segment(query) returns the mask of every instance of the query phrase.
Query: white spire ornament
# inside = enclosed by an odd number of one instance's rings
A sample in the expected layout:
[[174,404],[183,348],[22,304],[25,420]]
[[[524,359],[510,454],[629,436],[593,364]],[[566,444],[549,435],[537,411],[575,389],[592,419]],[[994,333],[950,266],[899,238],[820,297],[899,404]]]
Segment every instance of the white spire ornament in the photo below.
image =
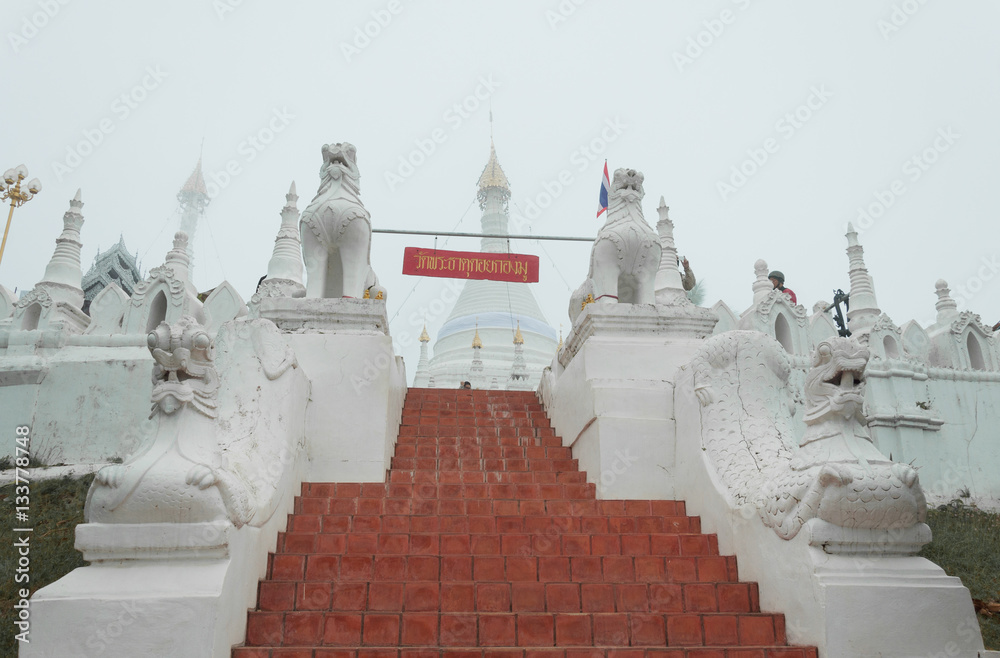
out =
[[299,212],[296,205],[298,198],[294,181],[293,181],[286,196],[286,203],[281,212],[281,224],[276,237],[271,259],[268,265],[267,276],[261,283],[254,297],[285,297],[300,298],[305,296],[306,289],[303,283],[303,269],[299,228]]
[[44,288],[54,302],[65,302],[76,308],[83,307],[84,295],[81,284],[83,275],[81,265],[81,229],[84,219],[81,211],[83,204],[79,188],[63,217],[64,229],[56,241],[56,247],[38,287]]
[[655,280],[655,298],[657,304],[682,305],[690,305],[690,301],[684,291],[681,276],[678,269],[679,260],[673,236],[673,224],[669,217],[669,207],[665,205],[665,200],[662,195],[657,210],[659,217],[656,227],[661,247],[661,257]]
[[850,299],[850,307],[847,314],[848,320],[848,327],[854,335],[864,333],[873,326],[882,313],[878,307],[872,279],[865,266],[863,255],[863,248],[858,241],[853,225],[849,223],[846,235],[848,242],[847,253],[849,257]]

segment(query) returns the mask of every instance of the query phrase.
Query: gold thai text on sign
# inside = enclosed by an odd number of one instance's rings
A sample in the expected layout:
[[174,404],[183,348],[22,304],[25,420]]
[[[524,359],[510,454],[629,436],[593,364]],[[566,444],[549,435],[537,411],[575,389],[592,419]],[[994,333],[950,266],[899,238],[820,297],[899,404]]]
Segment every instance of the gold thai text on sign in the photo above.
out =
[[516,282],[538,282],[539,260],[537,256],[521,254],[503,253],[459,252],[409,247],[404,250],[403,273],[409,275]]

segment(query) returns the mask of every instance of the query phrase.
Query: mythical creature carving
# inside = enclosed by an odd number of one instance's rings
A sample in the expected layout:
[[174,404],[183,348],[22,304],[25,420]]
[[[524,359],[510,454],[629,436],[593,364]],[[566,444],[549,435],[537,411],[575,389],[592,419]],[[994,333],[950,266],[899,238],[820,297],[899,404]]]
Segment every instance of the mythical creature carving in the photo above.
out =
[[219,380],[214,363],[214,340],[192,316],[183,316],[175,325],[161,323],[148,337],[148,345],[154,359],[151,419],[157,424],[154,436],[124,464],[110,465],[100,470],[89,493],[86,508],[89,522],[145,523],[169,522],[186,523],[229,519],[239,527],[251,520],[253,510],[246,485],[228,469],[227,462],[215,439]]
[[360,200],[360,176],[356,160],[356,148],[350,143],[325,144],[322,148],[323,163],[320,170],[321,185],[315,197],[302,213],[300,220],[300,231],[304,263],[307,273],[306,297],[348,297],[361,298],[367,290],[372,299],[377,298],[379,292],[385,295],[370,265],[371,228],[370,215]]
[[797,447],[792,439],[791,400],[787,384],[790,371],[789,358],[776,341],[758,332],[732,331],[709,339],[693,361],[695,393],[702,407],[703,446],[719,475],[739,505],[755,504],[764,523],[785,539],[793,538],[810,518],[818,518],[844,528],[904,529],[924,521],[926,507],[915,469],[905,464],[891,462],[872,443],[862,410],[864,395],[864,373],[870,352],[855,339],[834,337],[818,344],[805,385],[806,394],[804,420],[807,427]]
[[608,220],[599,232],[592,249],[588,277],[571,297],[569,311],[571,322],[575,322],[587,302],[655,304],[655,278],[660,262],[662,249],[658,235],[644,219],[641,204],[644,194],[642,173],[632,169],[619,169],[615,171],[609,198]]

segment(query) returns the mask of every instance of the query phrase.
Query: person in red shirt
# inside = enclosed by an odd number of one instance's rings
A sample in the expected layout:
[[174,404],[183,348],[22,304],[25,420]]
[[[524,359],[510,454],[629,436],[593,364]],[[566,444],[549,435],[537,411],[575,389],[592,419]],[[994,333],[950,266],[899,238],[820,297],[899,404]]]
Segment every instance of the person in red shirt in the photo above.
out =
[[768,276],[769,279],[773,285],[773,287],[783,292],[790,297],[793,304],[797,304],[797,299],[795,293],[791,289],[784,286],[784,276],[782,272],[776,270],[771,272]]

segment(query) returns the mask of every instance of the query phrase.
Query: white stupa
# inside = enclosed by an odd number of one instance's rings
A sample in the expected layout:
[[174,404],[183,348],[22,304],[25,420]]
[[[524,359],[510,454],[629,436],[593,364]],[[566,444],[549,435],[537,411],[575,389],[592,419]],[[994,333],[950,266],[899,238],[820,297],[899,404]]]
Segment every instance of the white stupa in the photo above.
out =
[[[528,284],[480,280],[468,280],[446,321],[438,333],[429,367],[429,374],[437,386],[444,388],[456,387],[467,377],[472,365],[472,345],[477,332],[482,345],[478,352],[482,362],[482,382],[508,382],[515,363],[515,336],[519,324],[523,342],[520,346],[527,380],[521,385],[529,390],[537,387],[544,367],[550,365],[558,343],[557,333],[547,322]],[[479,180],[478,200],[483,213],[481,220],[483,234],[508,235],[510,187],[497,158],[493,140],[488,162]],[[482,238],[481,252],[502,253],[509,251],[508,240],[501,238]]]

